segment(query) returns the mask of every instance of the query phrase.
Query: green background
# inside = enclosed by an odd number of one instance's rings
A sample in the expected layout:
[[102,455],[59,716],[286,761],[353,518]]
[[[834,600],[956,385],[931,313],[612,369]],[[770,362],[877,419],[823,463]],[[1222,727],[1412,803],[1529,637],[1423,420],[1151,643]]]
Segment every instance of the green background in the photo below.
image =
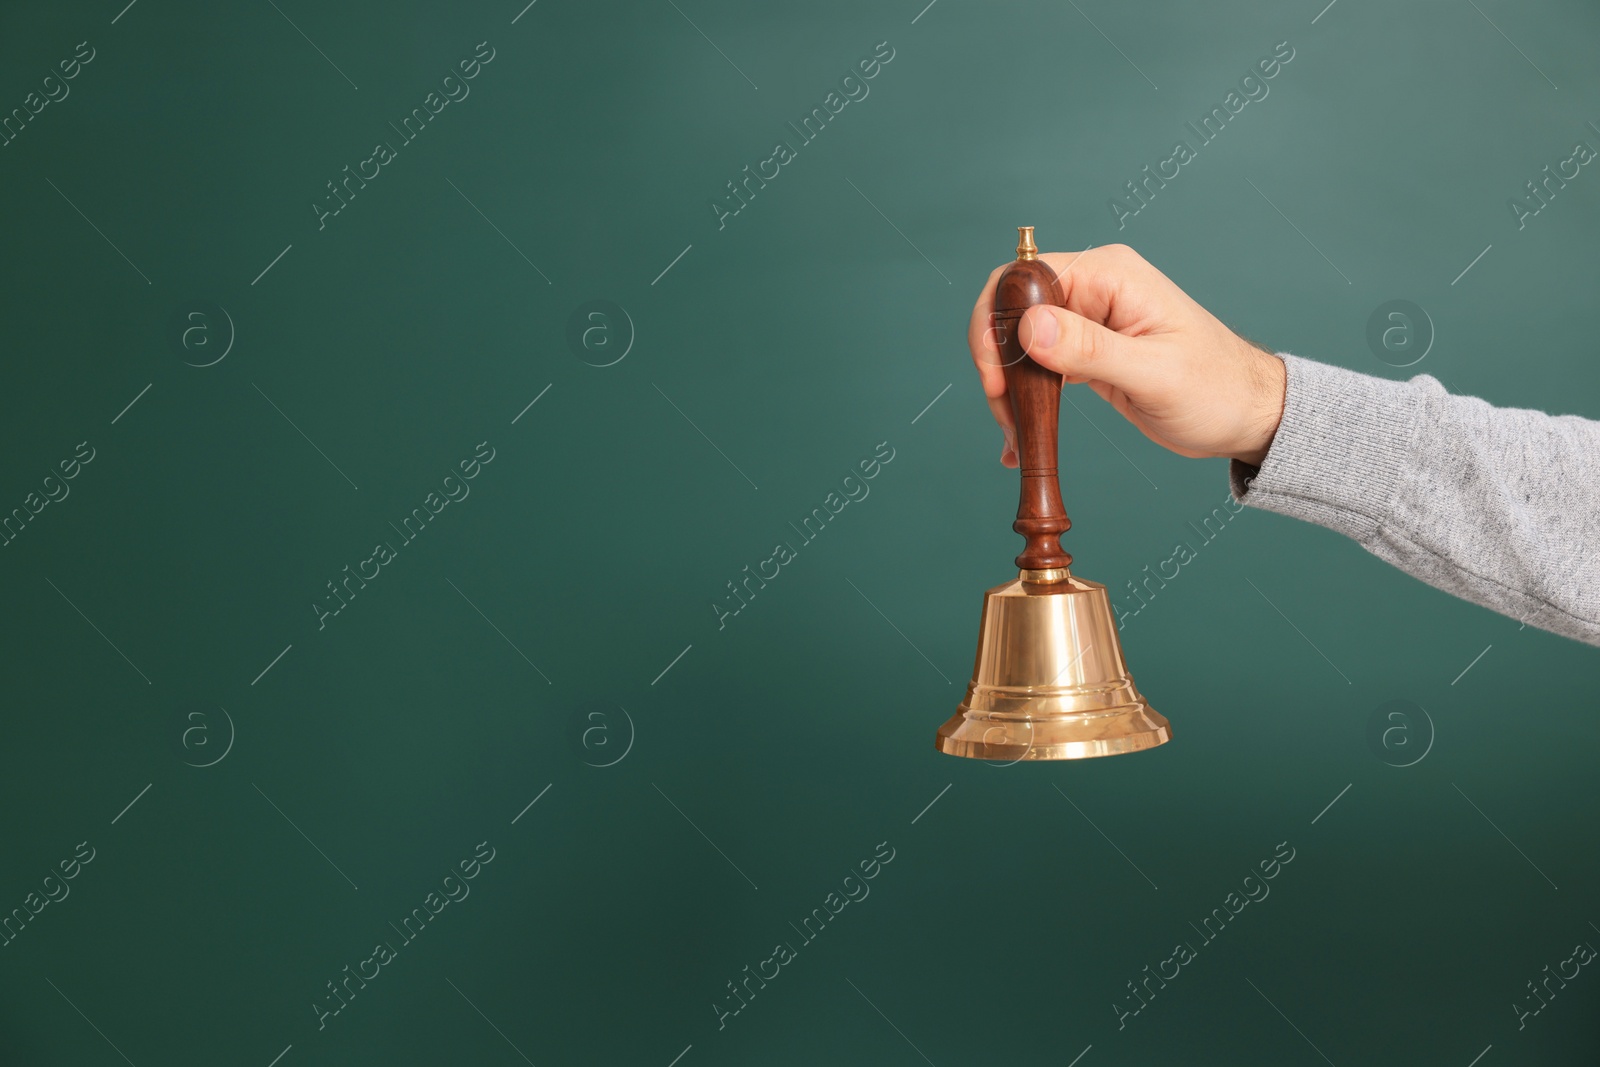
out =
[[[1595,1062],[1600,976],[1587,969],[1519,1031],[1526,984],[1600,936],[1595,650],[1460,602],[1391,569],[1332,532],[1248,509],[1122,632],[1139,686],[1174,725],[1174,743],[1132,758],[1000,767],[936,755],[931,744],[970,671],[982,591],[1011,577],[1016,486],[965,351],[971,300],[1028,223],[1048,250],[1126,241],[1231,325],[1266,344],[1392,379],[1424,373],[1497,404],[1600,415],[1594,308],[1600,177],[1589,167],[1521,230],[1506,201],[1580,139],[1600,147],[1599,12],[1577,1],[1289,4],[657,3],[209,4],[110,0],[0,13],[0,110],[10,110],[85,39],[96,56],[0,155],[5,230],[0,509],[14,508],[83,440],[96,457],[0,554],[6,633],[0,910],[10,912],[85,840],[96,858],[0,952],[0,1060],[33,1064],[658,1064],[1179,1063],[1562,1064]],[[1076,387],[1063,409],[1062,470],[1077,572],[1119,592],[1225,499],[1225,464],[1168,455]],[[1284,40],[1295,58],[1120,232],[1106,204]],[[708,204],[885,40],[893,61],[723,229]],[[719,629],[712,604],[883,441],[895,459],[749,606]],[[495,58],[324,230],[310,206],[483,40]],[[495,460],[323,630],[311,605],[484,440]],[[496,858],[324,1029],[313,1005],[483,840]],[[883,842],[894,861],[724,1029],[712,1005]],[[1124,1029],[1113,1006],[1283,841],[1295,860]],[[1393,298],[1425,307],[1437,336],[1422,363],[1396,370],[1366,345],[1367,318]],[[1407,741],[1428,755],[1407,768],[1368,741],[1369,720],[1392,699],[1426,709]],[[624,308],[603,321],[615,364],[567,343],[568,320],[594,299]]]

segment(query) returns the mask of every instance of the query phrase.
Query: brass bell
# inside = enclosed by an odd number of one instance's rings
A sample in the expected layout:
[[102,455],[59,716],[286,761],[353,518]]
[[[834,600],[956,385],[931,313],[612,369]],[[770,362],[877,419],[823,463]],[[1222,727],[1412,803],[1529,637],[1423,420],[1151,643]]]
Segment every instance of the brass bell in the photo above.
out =
[[997,282],[991,321],[1015,421],[1022,496],[1013,529],[1027,540],[1017,560],[1019,578],[986,591],[973,678],[955,714],[937,731],[936,748],[951,755],[1001,761],[1077,759],[1139,751],[1170,741],[1171,725],[1139,694],[1123,657],[1111,604],[1105,586],[1070,575],[1071,560],[1058,539],[1071,526],[1061,499],[1057,468],[1059,405],[1062,377],[1028,358],[1016,333],[1025,309],[1039,303],[1067,305],[1055,273],[1037,258],[1032,227],[1019,227],[1018,259],[1007,267]]

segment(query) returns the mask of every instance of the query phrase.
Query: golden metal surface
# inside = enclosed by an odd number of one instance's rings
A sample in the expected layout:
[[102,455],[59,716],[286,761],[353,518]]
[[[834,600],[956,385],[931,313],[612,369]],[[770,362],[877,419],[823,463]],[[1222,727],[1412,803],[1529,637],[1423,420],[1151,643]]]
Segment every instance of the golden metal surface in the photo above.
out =
[[1070,576],[1046,590],[1020,578],[986,591],[973,679],[955,715],[938,730],[935,747],[946,754],[1000,761],[1077,759],[1139,751],[1170,741],[1171,725],[1138,693],[1123,657],[1110,602],[1103,585]]
[[1022,569],[1019,573],[1019,580],[1034,585],[1051,585],[1063,582],[1071,577],[1069,568],[1050,568],[1048,569]]
[[1038,250],[1034,241],[1034,227],[1030,226],[1018,227],[1019,233],[1019,243],[1016,250],[1019,260],[1026,261],[1036,260]]

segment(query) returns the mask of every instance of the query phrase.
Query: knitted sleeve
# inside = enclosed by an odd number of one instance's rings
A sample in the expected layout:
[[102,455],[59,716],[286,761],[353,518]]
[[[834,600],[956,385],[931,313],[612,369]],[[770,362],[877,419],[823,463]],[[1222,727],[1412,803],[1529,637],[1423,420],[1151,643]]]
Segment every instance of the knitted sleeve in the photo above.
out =
[[1405,382],[1389,381],[1280,352],[1287,371],[1285,410],[1273,442],[1259,469],[1235,460],[1230,465],[1230,487],[1239,502],[1322,525],[1351,537],[1371,553],[1430,585],[1534,626],[1600,646],[1600,423],[1574,416],[1494,407],[1480,399],[1449,394],[1436,379],[1423,374]]

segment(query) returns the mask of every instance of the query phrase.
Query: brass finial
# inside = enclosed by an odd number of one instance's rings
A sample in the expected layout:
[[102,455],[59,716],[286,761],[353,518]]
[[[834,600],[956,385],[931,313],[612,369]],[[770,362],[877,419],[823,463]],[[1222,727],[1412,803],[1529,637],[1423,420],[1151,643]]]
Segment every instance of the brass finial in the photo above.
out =
[[1029,261],[1036,260],[1038,250],[1035,244],[1033,235],[1034,227],[1030,226],[1019,226],[1019,243],[1016,250],[1019,261]]

